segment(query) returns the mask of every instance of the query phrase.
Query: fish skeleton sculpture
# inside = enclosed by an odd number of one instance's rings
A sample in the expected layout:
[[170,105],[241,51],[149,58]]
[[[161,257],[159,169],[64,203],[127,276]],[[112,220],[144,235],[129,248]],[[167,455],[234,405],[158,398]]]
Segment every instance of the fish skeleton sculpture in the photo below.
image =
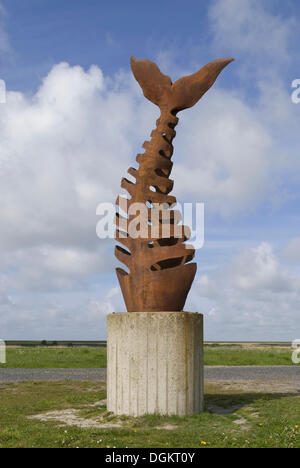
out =
[[[116,240],[123,245],[117,246],[115,252],[116,258],[127,267],[128,271],[118,268],[117,274],[128,312],[145,312],[182,311],[197,270],[197,263],[190,263],[196,254],[193,246],[185,243],[190,237],[190,230],[180,224],[181,218],[178,211],[172,209],[176,203],[176,198],[169,195],[173,188],[173,182],[169,177],[173,166],[171,159],[174,150],[172,142],[176,135],[175,128],[179,120],[177,116],[178,112],[194,106],[214,83],[220,73],[233,59],[229,58],[212,61],[194,74],[180,79],[173,84],[170,78],[161,73],[156,64],[148,60],[138,60],[132,57],[131,66],[134,76],[140,85],[145,97],[160,108],[161,113],[156,129],[152,132],[150,141],[146,141],[143,145],[145,152],[137,155],[138,169],[130,168],[128,172],[136,182],[123,178],[121,187],[127,191],[130,198],[118,197],[116,204],[119,208],[116,218]],[[132,221],[140,230],[140,236],[133,235],[128,227]],[[137,206],[145,207],[138,212],[131,209]],[[124,217],[121,212],[126,212]]]

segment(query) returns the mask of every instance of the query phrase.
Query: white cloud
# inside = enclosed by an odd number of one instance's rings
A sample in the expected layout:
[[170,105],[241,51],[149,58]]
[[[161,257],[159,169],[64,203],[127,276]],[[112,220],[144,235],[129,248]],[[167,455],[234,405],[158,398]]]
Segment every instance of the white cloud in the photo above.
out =
[[299,264],[300,262],[300,237],[299,237],[289,241],[284,250],[283,255],[286,260],[291,263]]
[[120,291],[121,293],[119,286],[118,286],[111,288],[107,294],[106,297],[107,300],[117,296],[120,295]]
[[128,77],[124,75],[122,89],[115,90],[109,81],[104,79],[100,69],[93,65],[87,73],[80,67],[71,67],[66,62],[53,67],[35,96],[28,97],[20,93],[8,92],[7,104],[0,107],[0,136],[2,143],[0,152],[1,241],[0,252],[3,267],[17,268],[22,264],[25,283],[30,276],[39,276],[39,270],[47,272],[49,276],[72,276],[75,270],[83,276],[105,270],[107,266],[107,243],[101,243],[96,236],[96,208],[99,202],[114,201],[119,190],[120,181],[134,157],[133,141],[137,139],[141,131],[140,124],[152,116],[140,98],[141,105],[127,82]]
[[66,303],[60,303],[50,297],[43,296],[43,297],[37,295],[30,303],[28,297],[21,300],[14,304],[1,305],[1,319],[0,334],[1,338],[6,340],[10,339],[63,340],[69,339],[80,340],[98,340],[105,339],[106,321],[106,315],[115,312],[114,306],[108,301],[102,302],[98,298],[88,299],[87,294],[84,298],[78,297],[73,293],[64,297]]
[[106,249],[93,249],[89,251],[79,248],[57,247],[49,245],[40,247],[21,249],[14,252],[7,256],[6,262],[9,267],[14,266],[13,272],[6,272],[6,277],[7,285],[10,289],[22,291],[33,291],[37,290],[46,291],[80,288],[81,287],[86,287],[92,275],[96,275],[107,270],[111,264],[110,257],[111,252]]
[[[228,52],[235,55],[237,59],[241,59],[248,63],[247,71],[253,74],[269,75],[272,70],[286,65],[290,60],[290,45],[291,35],[297,27],[297,23],[295,19],[290,17],[285,18],[268,11],[261,0],[215,0],[212,4],[209,10],[209,16],[211,29],[213,33],[215,48]],[[255,66],[259,63],[260,69],[256,71]]]
[[204,300],[204,304],[208,312],[206,320],[207,332],[216,339],[230,336],[234,339],[257,340],[261,338],[268,340],[293,340],[298,329],[300,298],[300,278],[284,269],[275,255],[270,244],[264,242],[255,248],[248,248],[235,257],[227,264],[219,268],[209,275],[202,275],[197,284],[197,291]]
[[[183,162],[177,163],[174,168],[175,192],[202,201],[206,202],[209,213],[216,212],[226,216],[236,214],[246,209],[253,210],[261,200],[267,196],[273,189],[271,169],[273,165],[274,155],[272,151],[272,138],[268,129],[261,124],[258,118],[258,112],[252,109],[238,97],[228,92],[216,90],[200,103],[198,108],[184,116],[182,125],[176,146],[176,153],[186,155]],[[231,73],[229,69],[225,72]]]
[[[109,274],[110,281],[114,272],[113,241],[100,241],[96,235],[96,208],[100,202],[114,202],[119,191],[121,178],[132,163],[137,152],[134,146],[145,139],[145,127],[148,131],[155,122],[155,110],[145,102],[129,74],[120,73],[115,78],[104,78],[100,69],[94,65],[88,71],[62,63],[52,69],[35,95],[27,96],[21,93],[9,91],[6,105],[0,107],[0,188],[1,210],[0,224],[1,234],[0,257],[1,286],[0,293],[0,335],[6,337],[52,337],[84,336],[104,337],[105,323],[104,313],[112,312],[115,306],[111,306],[112,290],[105,275]],[[120,308],[121,298],[114,295],[114,303]]]
[[109,314],[111,314],[115,312],[114,306],[109,302],[90,301],[88,305],[87,316],[86,315],[87,321],[95,321],[95,319],[104,318]]

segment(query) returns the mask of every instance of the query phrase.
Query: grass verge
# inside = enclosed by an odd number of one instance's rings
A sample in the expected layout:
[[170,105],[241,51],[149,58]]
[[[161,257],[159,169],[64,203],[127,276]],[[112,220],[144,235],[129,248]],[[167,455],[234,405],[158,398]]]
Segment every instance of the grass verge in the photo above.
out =
[[[0,448],[39,447],[102,447],[119,448],[126,447],[187,448],[200,447],[204,448],[215,447],[267,447],[300,448],[300,433],[298,427],[300,423],[299,409],[300,395],[292,392],[285,393],[251,392],[237,388],[229,388],[223,385],[207,384],[206,389],[206,411],[202,414],[181,418],[175,417],[148,416],[141,418],[117,418],[107,413],[102,401],[105,397],[105,384],[74,382],[60,382],[58,383],[30,383],[0,384]],[[48,414],[47,420],[32,419],[32,416],[44,417]],[[73,421],[67,418],[68,413],[77,415]],[[78,420],[85,428],[67,424],[78,424]],[[117,424],[115,428],[107,425]],[[51,419],[51,414],[58,419]]]

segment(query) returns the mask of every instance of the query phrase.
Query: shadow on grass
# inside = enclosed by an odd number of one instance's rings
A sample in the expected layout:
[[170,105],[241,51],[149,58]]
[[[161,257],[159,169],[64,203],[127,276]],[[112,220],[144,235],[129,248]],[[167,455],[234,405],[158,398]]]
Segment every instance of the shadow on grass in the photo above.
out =
[[298,392],[290,393],[244,393],[240,394],[236,393],[232,394],[205,394],[205,410],[206,410],[212,413],[221,414],[231,414],[245,406],[249,406],[259,400],[269,401],[276,400],[283,398],[300,397],[300,389]]

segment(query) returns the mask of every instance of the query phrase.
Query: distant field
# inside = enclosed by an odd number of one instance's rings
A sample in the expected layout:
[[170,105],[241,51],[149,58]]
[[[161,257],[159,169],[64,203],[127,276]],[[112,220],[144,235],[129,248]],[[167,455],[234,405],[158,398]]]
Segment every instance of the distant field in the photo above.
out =
[[[10,342],[7,348],[7,364],[0,367],[18,368],[106,368],[106,351],[105,342],[95,342],[91,343],[83,342],[72,342],[73,347],[69,342],[55,342],[55,344],[41,346],[41,342],[22,342],[22,344],[15,342]],[[217,343],[209,342],[205,344],[205,364],[212,366],[232,366],[255,365],[292,365],[291,356],[291,345],[288,343]]]
[[69,340],[61,341],[45,340],[37,341],[31,340],[33,341],[10,341],[6,341],[6,345],[10,347],[67,347],[81,347],[79,346],[88,347],[106,347],[106,341],[77,341],[79,340],[67,341]]
[[71,348],[67,347],[63,348],[59,347],[58,348],[54,347],[50,348],[46,347],[8,347],[6,359],[7,363],[6,365],[0,365],[0,367],[15,368],[27,368],[31,369],[42,368],[106,368],[106,348],[102,347],[95,348],[93,347],[85,347]]
[[293,365],[291,358],[292,353],[290,347],[288,348],[274,346],[254,347],[249,347],[241,345],[234,347],[228,345],[215,347],[209,346],[205,346],[205,364],[212,366],[245,366],[258,365],[262,366],[285,365]]

